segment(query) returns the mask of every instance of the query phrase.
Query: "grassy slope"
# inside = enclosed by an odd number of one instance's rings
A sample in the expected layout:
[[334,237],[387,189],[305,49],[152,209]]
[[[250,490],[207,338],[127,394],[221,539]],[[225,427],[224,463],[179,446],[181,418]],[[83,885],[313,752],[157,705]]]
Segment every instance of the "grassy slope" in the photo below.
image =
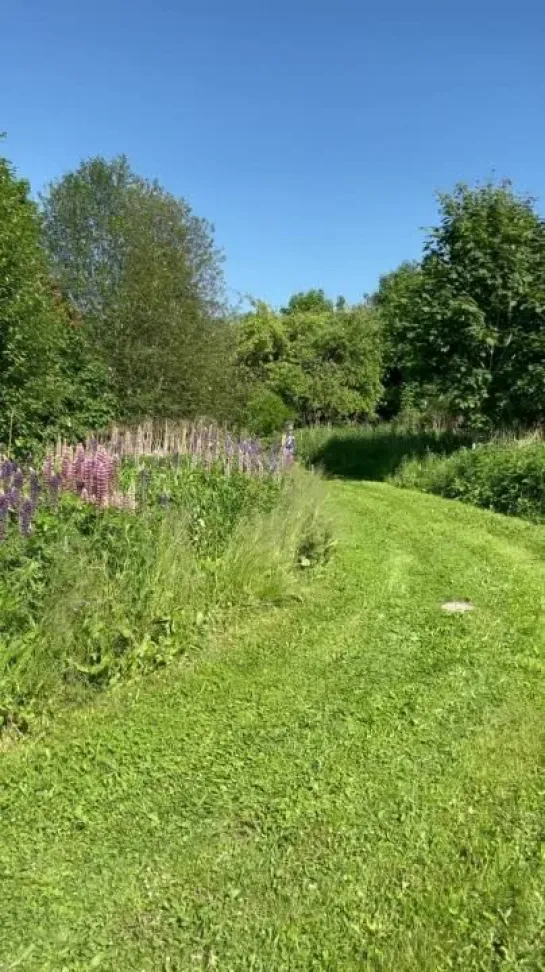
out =
[[[543,613],[545,530],[384,485],[332,483],[329,488],[342,540],[334,563],[308,586],[303,601],[249,626],[196,665],[122,689],[91,710],[64,716],[48,739],[7,752],[0,763],[0,868],[4,885],[0,901],[0,969],[37,970],[290,970],[496,970],[545,969],[545,760],[545,655]],[[470,597],[478,607],[472,616],[443,616],[438,603],[451,597]]]

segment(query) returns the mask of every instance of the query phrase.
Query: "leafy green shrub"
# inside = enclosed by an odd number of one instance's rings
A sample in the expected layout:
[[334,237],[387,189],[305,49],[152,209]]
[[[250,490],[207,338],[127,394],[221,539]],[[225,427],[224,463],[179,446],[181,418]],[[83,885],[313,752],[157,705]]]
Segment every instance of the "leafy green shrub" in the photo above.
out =
[[256,302],[251,312],[240,317],[236,329],[236,358],[241,385],[263,387],[271,391],[287,405],[300,424],[311,421],[337,421],[373,416],[381,391],[380,375],[382,343],[378,317],[371,306],[363,304],[351,306],[341,299],[335,306],[320,290],[293,295],[286,307],[277,313],[263,302]]
[[280,480],[270,476],[254,477],[235,469],[227,476],[219,465],[209,467],[193,463],[190,459],[159,460],[145,457],[137,462],[126,463],[121,479],[124,490],[133,486],[138,502],[147,509],[164,510],[170,508],[183,512],[186,531],[193,546],[198,552],[210,555],[220,553],[240,517],[258,509],[271,509],[280,488]]
[[540,442],[495,442],[470,449],[464,448],[448,457],[429,456],[423,459],[406,462],[393,480],[399,485],[461,500],[502,513],[538,520],[545,519],[545,444]]
[[186,200],[176,198],[155,182],[136,175],[123,155],[109,160],[100,156],[88,159],[49,185],[41,199],[42,244],[61,287],[82,314],[96,352],[107,367],[118,419],[139,420],[145,416],[178,417],[210,412],[226,396],[230,354],[229,329],[222,326],[223,287],[221,257],[216,248],[211,225],[194,214]]
[[544,416],[545,366],[545,306],[543,300],[545,281],[545,225],[533,199],[515,192],[510,182],[488,182],[478,186],[457,185],[451,193],[438,195],[439,221],[427,238],[420,262],[405,263],[382,279],[374,300],[383,324],[386,396],[389,414],[402,404],[400,389],[408,385],[418,392],[415,403],[419,413],[431,406],[445,416],[483,430],[505,423],[542,424]]
[[293,420],[294,412],[288,407],[280,396],[274,392],[265,388],[261,388],[251,397],[246,407],[245,422],[249,431],[253,434],[266,437],[282,430],[287,423]]
[[113,418],[113,401],[108,392],[108,372],[98,361],[82,321],[74,318],[68,305],[62,298],[52,280],[40,237],[40,219],[37,207],[31,198],[28,184],[17,177],[13,168],[4,158],[0,157],[0,442],[17,456],[60,434],[72,439],[92,428],[102,428]]

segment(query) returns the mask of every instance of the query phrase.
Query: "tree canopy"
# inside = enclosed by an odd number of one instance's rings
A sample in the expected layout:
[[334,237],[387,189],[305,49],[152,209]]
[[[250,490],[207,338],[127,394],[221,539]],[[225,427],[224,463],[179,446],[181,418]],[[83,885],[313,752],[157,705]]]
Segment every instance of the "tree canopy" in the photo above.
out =
[[536,212],[533,200],[516,194],[509,183],[489,184],[473,189],[460,184],[453,193],[439,196],[440,222],[429,234],[420,265],[404,265],[381,281],[376,301],[384,321],[390,353],[390,366],[396,368],[404,383],[418,389],[423,397],[435,394],[448,404],[449,411],[473,423],[531,422],[543,420],[545,404],[545,224]]
[[84,317],[96,347],[109,370],[120,416],[129,419],[150,415],[171,416],[192,415],[209,409],[211,382],[219,378],[217,356],[222,348],[221,315],[223,296],[221,257],[214,244],[212,226],[195,216],[187,202],[168,193],[159,185],[134,174],[124,156],[109,161],[97,156],[82,163],[78,169],[50,185],[42,199],[44,240],[56,276],[65,295]]
[[0,157],[0,441],[20,449],[38,438],[52,437],[59,432],[84,434],[92,424],[101,425],[110,418],[110,402],[105,391],[106,374],[94,358],[77,321],[71,317],[52,280],[44,251],[40,245],[40,222],[38,210],[31,198],[28,184],[17,177],[6,159]]
[[275,394],[298,422],[337,421],[373,416],[380,392],[381,350],[377,318],[372,309],[361,305],[336,307],[319,291],[310,291],[305,294],[295,294],[283,310],[276,312],[263,302],[257,302],[252,312],[246,315],[238,326],[237,357],[241,375],[252,385]]
[[115,420],[132,423],[143,418],[189,418],[202,415],[268,435],[292,423],[357,421],[415,414],[424,424],[434,416],[475,427],[528,426],[545,421],[545,225],[532,198],[517,194],[509,182],[457,187],[439,197],[439,222],[429,231],[420,260],[407,261],[381,278],[376,294],[354,305],[342,297],[330,299],[320,287],[294,293],[279,311],[256,299],[248,313],[237,314],[226,306],[221,255],[215,244],[213,226],[157,183],[135,174],[124,155],[113,159],[92,158],[49,185],[38,207],[6,159],[0,159],[0,442],[17,447],[59,434],[78,438]]

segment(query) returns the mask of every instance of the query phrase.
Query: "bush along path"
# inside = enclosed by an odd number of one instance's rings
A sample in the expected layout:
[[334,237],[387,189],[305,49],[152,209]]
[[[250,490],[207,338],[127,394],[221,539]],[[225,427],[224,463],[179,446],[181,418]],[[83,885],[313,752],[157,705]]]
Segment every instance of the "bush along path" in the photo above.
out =
[[[539,970],[545,958],[545,815],[544,792],[545,654],[542,593],[545,579],[545,529],[384,484],[328,484],[339,540],[337,555],[325,569],[301,580],[300,595],[289,606],[248,618],[197,661],[116,689],[90,708],[61,715],[48,736],[10,749],[1,758],[0,968],[34,972],[69,970],[307,970]],[[474,611],[449,616],[440,604],[456,599],[472,601]]]

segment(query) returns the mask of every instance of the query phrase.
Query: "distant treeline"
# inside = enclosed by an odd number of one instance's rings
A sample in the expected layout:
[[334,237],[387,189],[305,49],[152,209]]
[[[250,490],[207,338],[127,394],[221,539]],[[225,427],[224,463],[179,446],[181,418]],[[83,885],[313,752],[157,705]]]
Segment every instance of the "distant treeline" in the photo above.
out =
[[111,160],[91,158],[47,187],[37,204],[6,158],[0,160],[0,444],[20,453],[59,435],[75,440],[114,421],[132,423],[148,418],[192,418],[198,415],[267,435],[293,423],[364,421],[379,416],[423,423],[437,421],[483,429],[508,424],[524,427],[543,422],[545,402],[545,225],[532,199],[517,195],[509,183],[456,187],[452,194],[439,196],[439,221],[426,240],[421,261],[406,263],[381,279],[376,293],[351,306],[341,297],[329,301],[321,288],[296,294],[278,311],[258,300],[244,313],[227,306],[221,260],[211,225],[159,185],[135,174],[124,156]]

